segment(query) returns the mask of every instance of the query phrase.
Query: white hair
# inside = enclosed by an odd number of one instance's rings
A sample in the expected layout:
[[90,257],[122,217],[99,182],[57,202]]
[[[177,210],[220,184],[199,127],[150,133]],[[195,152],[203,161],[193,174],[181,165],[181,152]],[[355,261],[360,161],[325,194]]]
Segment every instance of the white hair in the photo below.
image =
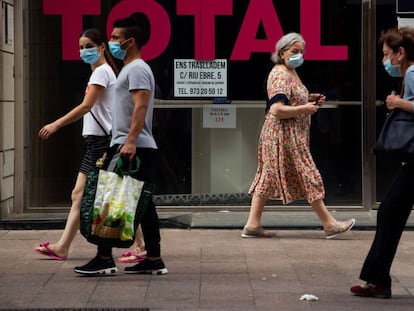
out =
[[280,53],[282,50],[285,51],[289,49],[294,43],[299,42],[304,44],[302,45],[306,45],[306,43],[301,35],[297,33],[293,32],[292,32],[285,35],[277,42],[275,46],[275,50],[272,55],[271,59],[274,63],[279,64],[283,63],[283,59],[281,57]]

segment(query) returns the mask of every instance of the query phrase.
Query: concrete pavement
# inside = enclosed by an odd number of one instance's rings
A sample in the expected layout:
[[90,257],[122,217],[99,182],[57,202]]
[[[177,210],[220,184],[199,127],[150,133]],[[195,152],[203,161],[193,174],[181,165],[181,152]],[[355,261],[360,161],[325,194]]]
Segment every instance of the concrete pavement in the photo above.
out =
[[[322,231],[317,229],[287,230],[275,230],[278,237],[267,239],[240,239],[241,229],[176,229],[162,228],[162,254],[170,274],[163,276],[137,275],[127,275],[123,273],[123,265],[118,265],[120,271],[113,276],[93,277],[79,276],[72,271],[73,267],[84,263],[95,255],[95,247],[78,235],[72,245],[69,260],[62,262],[52,260],[34,253],[33,248],[41,241],[56,241],[63,230],[0,230],[0,310],[208,310],[365,310],[414,310],[414,231],[404,232],[392,271],[393,281],[393,299],[388,300],[354,297],[349,292],[349,287],[358,281],[359,271],[375,232],[354,230],[334,240],[326,240]],[[318,297],[318,301],[299,301],[302,294],[312,294]],[[115,248],[114,255],[119,256],[124,250]]]

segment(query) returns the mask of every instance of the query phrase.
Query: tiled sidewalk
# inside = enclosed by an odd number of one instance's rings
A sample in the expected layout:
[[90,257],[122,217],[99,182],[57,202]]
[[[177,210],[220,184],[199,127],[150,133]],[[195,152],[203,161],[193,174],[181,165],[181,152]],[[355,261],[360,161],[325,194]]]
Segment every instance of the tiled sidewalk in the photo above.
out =
[[[116,275],[103,277],[82,277],[72,271],[74,266],[84,263],[95,255],[95,248],[78,235],[73,244],[69,260],[62,262],[51,260],[34,253],[33,247],[41,241],[55,241],[61,234],[61,230],[31,230],[0,231],[0,309],[37,309],[118,310],[145,308],[149,310],[281,310],[285,311],[304,310],[388,310],[414,310],[414,231],[408,231],[404,233],[393,269],[393,299],[387,300],[353,297],[349,292],[349,287],[358,281],[359,271],[373,237],[374,231],[353,231],[335,240],[326,240],[321,230],[278,230],[276,239],[240,239],[241,230],[185,229],[162,229],[162,253],[170,274],[164,276],[128,275],[123,273],[123,266],[118,265],[119,271]],[[311,302],[298,300],[304,294],[312,294],[318,297],[318,301]],[[115,248],[114,255],[119,256],[124,250]]]

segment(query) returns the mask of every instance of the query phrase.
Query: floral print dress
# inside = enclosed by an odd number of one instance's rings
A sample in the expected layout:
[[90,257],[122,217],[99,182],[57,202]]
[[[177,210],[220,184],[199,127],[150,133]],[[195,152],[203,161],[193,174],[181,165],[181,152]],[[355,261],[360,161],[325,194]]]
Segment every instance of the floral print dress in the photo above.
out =
[[[267,112],[258,145],[258,168],[253,182],[248,193],[268,199],[281,200],[285,204],[301,199],[305,199],[310,203],[318,199],[323,199],[325,195],[323,181],[310,153],[309,140],[310,124],[311,120],[310,115],[302,114],[292,118],[279,120],[275,116]],[[276,65],[269,74],[267,84],[267,90],[269,98],[277,94],[285,94],[289,100],[289,105],[294,106],[306,104],[309,96],[308,89],[280,66]]]

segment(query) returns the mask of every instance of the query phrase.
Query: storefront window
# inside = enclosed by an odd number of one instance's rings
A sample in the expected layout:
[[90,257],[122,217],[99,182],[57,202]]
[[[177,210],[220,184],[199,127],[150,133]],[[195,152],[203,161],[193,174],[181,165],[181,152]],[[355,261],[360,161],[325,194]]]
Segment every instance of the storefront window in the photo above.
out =
[[[196,1],[172,0],[120,1],[60,1],[32,0],[28,2],[27,43],[29,69],[28,73],[30,122],[27,128],[27,200],[29,207],[69,205],[71,191],[83,152],[83,142],[81,136],[81,122],[65,127],[47,141],[37,139],[37,133],[41,126],[64,114],[82,100],[90,68],[75,57],[78,53],[76,29],[95,27],[111,30],[110,22],[116,17],[125,17],[136,11],[146,16],[151,35],[143,54],[153,69],[157,83],[157,101],[154,116],[154,133],[160,149],[159,180],[156,198],[157,205],[249,205],[250,198],[247,192],[256,170],[257,160],[257,143],[264,116],[266,77],[272,67],[270,56],[276,42],[282,34],[293,31],[302,33],[307,43],[304,65],[297,71],[310,92],[325,92],[328,102],[312,119],[311,146],[315,161],[324,179],[327,203],[333,205],[361,205],[361,1],[299,0],[288,1],[256,0],[244,0]],[[226,88],[224,92],[215,90],[205,96],[200,93],[186,94],[176,92],[174,75],[177,69],[174,65],[175,60],[224,60],[226,64]],[[224,127],[206,124],[207,116],[218,103],[226,105],[231,125]],[[202,72],[196,68],[193,73]],[[276,200],[273,205],[282,204]]]

